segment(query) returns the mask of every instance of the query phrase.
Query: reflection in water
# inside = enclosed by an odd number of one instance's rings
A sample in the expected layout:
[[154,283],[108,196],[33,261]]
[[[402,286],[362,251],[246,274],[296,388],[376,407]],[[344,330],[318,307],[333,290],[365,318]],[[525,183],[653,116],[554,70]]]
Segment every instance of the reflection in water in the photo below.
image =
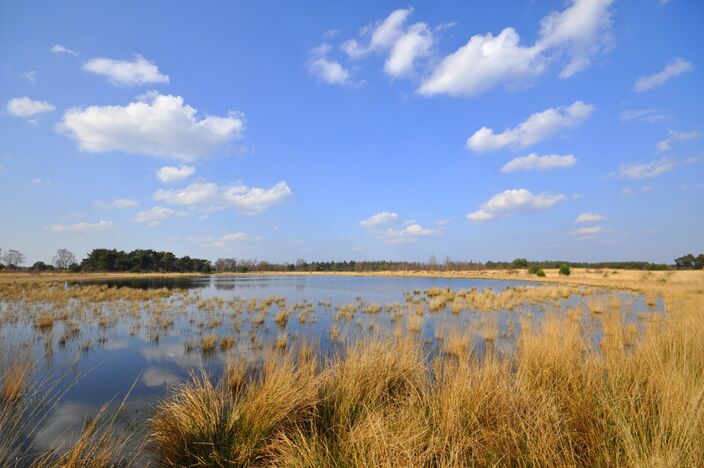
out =
[[[522,328],[534,324],[549,314],[564,314],[581,325],[596,344],[611,325],[602,311],[618,310],[619,325],[636,336],[653,311],[662,311],[662,303],[629,293],[597,291],[571,286],[542,295],[535,293],[535,302],[520,300],[539,290],[540,283],[452,278],[274,275],[180,277],[176,278],[117,279],[69,284],[68,289],[88,284],[122,288],[126,296],[102,301],[71,299],[59,304],[0,300],[0,313],[16,318],[0,322],[0,342],[32,348],[51,377],[80,376],[78,383],[65,382],[63,402],[54,408],[36,436],[35,444],[42,448],[57,448],[80,432],[84,419],[95,414],[103,403],[118,401],[130,390],[130,404],[151,405],[196,369],[220,373],[228,359],[253,362],[270,348],[289,349],[311,342],[321,357],[339,350],[345,341],[374,336],[385,338],[407,334],[417,335],[431,356],[469,348],[480,356],[486,353],[512,353]],[[134,295],[129,288],[155,292],[154,297]],[[37,318],[51,314],[52,325],[40,326]],[[143,420],[149,412],[140,410],[136,417]],[[530,288],[513,294],[509,288]]]

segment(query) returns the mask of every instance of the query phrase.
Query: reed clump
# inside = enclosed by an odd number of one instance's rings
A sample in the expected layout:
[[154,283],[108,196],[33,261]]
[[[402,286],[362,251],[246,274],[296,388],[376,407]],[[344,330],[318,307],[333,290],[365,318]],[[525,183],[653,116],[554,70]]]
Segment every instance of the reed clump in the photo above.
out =
[[[704,324],[701,298],[688,304],[669,321],[652,325],[629,351],[623,344],[629,334],[608,332],[598,347],[580,331],[580,322],[549,312],[541,322],[523,325],[514,354],[474,355],[466,337],[453,330],[443,341],[446,354],[430,359],[420,341],[408,337],[384,339],[376,338],[347,343],[331,360],[297,359],[290,353],[268,358],[255,376],[238,378],[235,386],[198,374],[161,405],[152,421],[152,440],[162,462],[195,466],[222,463],[286,466],[464,466],[476,465],[560,466],[701,466],[704,456],[704,342],[696,333]],[[604,310],[605,329],[628,327],[623,322],[608,317],[617,312]]]

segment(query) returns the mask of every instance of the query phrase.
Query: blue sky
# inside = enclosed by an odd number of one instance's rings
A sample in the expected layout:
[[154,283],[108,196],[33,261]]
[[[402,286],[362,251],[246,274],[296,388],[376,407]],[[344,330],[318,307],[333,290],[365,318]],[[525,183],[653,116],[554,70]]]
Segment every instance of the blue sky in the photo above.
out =
[[704,234],[704,119],[701,68],[704,63],[704,4],[697,1],[655,0],[495,1],[465,2],[112,2],[0,2],[0,248],[23,250],[29,261],[50,260],[57,248],[68,248],[81,257],[94,247],[162,249],[212,259],[223,256],[281,261],[336,259],[426,260],[429,256],[467,260],[510,259],[520,256],[536,259],[669,261],[683,253],[701,251]]

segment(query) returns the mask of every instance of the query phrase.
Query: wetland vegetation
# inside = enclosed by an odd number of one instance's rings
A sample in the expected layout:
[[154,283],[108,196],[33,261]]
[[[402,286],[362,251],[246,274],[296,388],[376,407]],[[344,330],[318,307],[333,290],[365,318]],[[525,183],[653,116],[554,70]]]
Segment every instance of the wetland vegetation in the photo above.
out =
[[304,275],[163,277],[3,274],[0,283],[0,460],[4,466],[64,466],[165,465],[190,466],[306,466],[627,465],[700,465],[704,457],[704,343],[701,339],[704,274],[693,271],[662,272],[572,269],[569,275],[550,269],[542,279],[523,271],[450,272],[440,279],[434,272],[366,276]]

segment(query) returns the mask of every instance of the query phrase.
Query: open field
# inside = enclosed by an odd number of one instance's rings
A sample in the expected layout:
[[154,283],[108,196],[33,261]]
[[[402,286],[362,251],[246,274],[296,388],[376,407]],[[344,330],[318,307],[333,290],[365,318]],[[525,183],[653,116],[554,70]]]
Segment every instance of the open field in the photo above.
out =
[[[192,466],[388,466],[545,465],[700,466],[704,460],[704,314],[704,272],[574,271],[568,278],[548,270],[544,279],[519,271],[377,273],[370,275],[264,275],[212,276],[206,289],[111,287],[93,282],[185,277],[180,275],[0,274],[0,464],[51,466],[169,465]],[[356,284],[400,287],[398,297],[347,289]],[[336,290],[328,296],[305,296],[317,280]],[[528,283],[457,282],[464,278],[533,281]],[[266,294],[272,287],[293,286],[280,294]]]

